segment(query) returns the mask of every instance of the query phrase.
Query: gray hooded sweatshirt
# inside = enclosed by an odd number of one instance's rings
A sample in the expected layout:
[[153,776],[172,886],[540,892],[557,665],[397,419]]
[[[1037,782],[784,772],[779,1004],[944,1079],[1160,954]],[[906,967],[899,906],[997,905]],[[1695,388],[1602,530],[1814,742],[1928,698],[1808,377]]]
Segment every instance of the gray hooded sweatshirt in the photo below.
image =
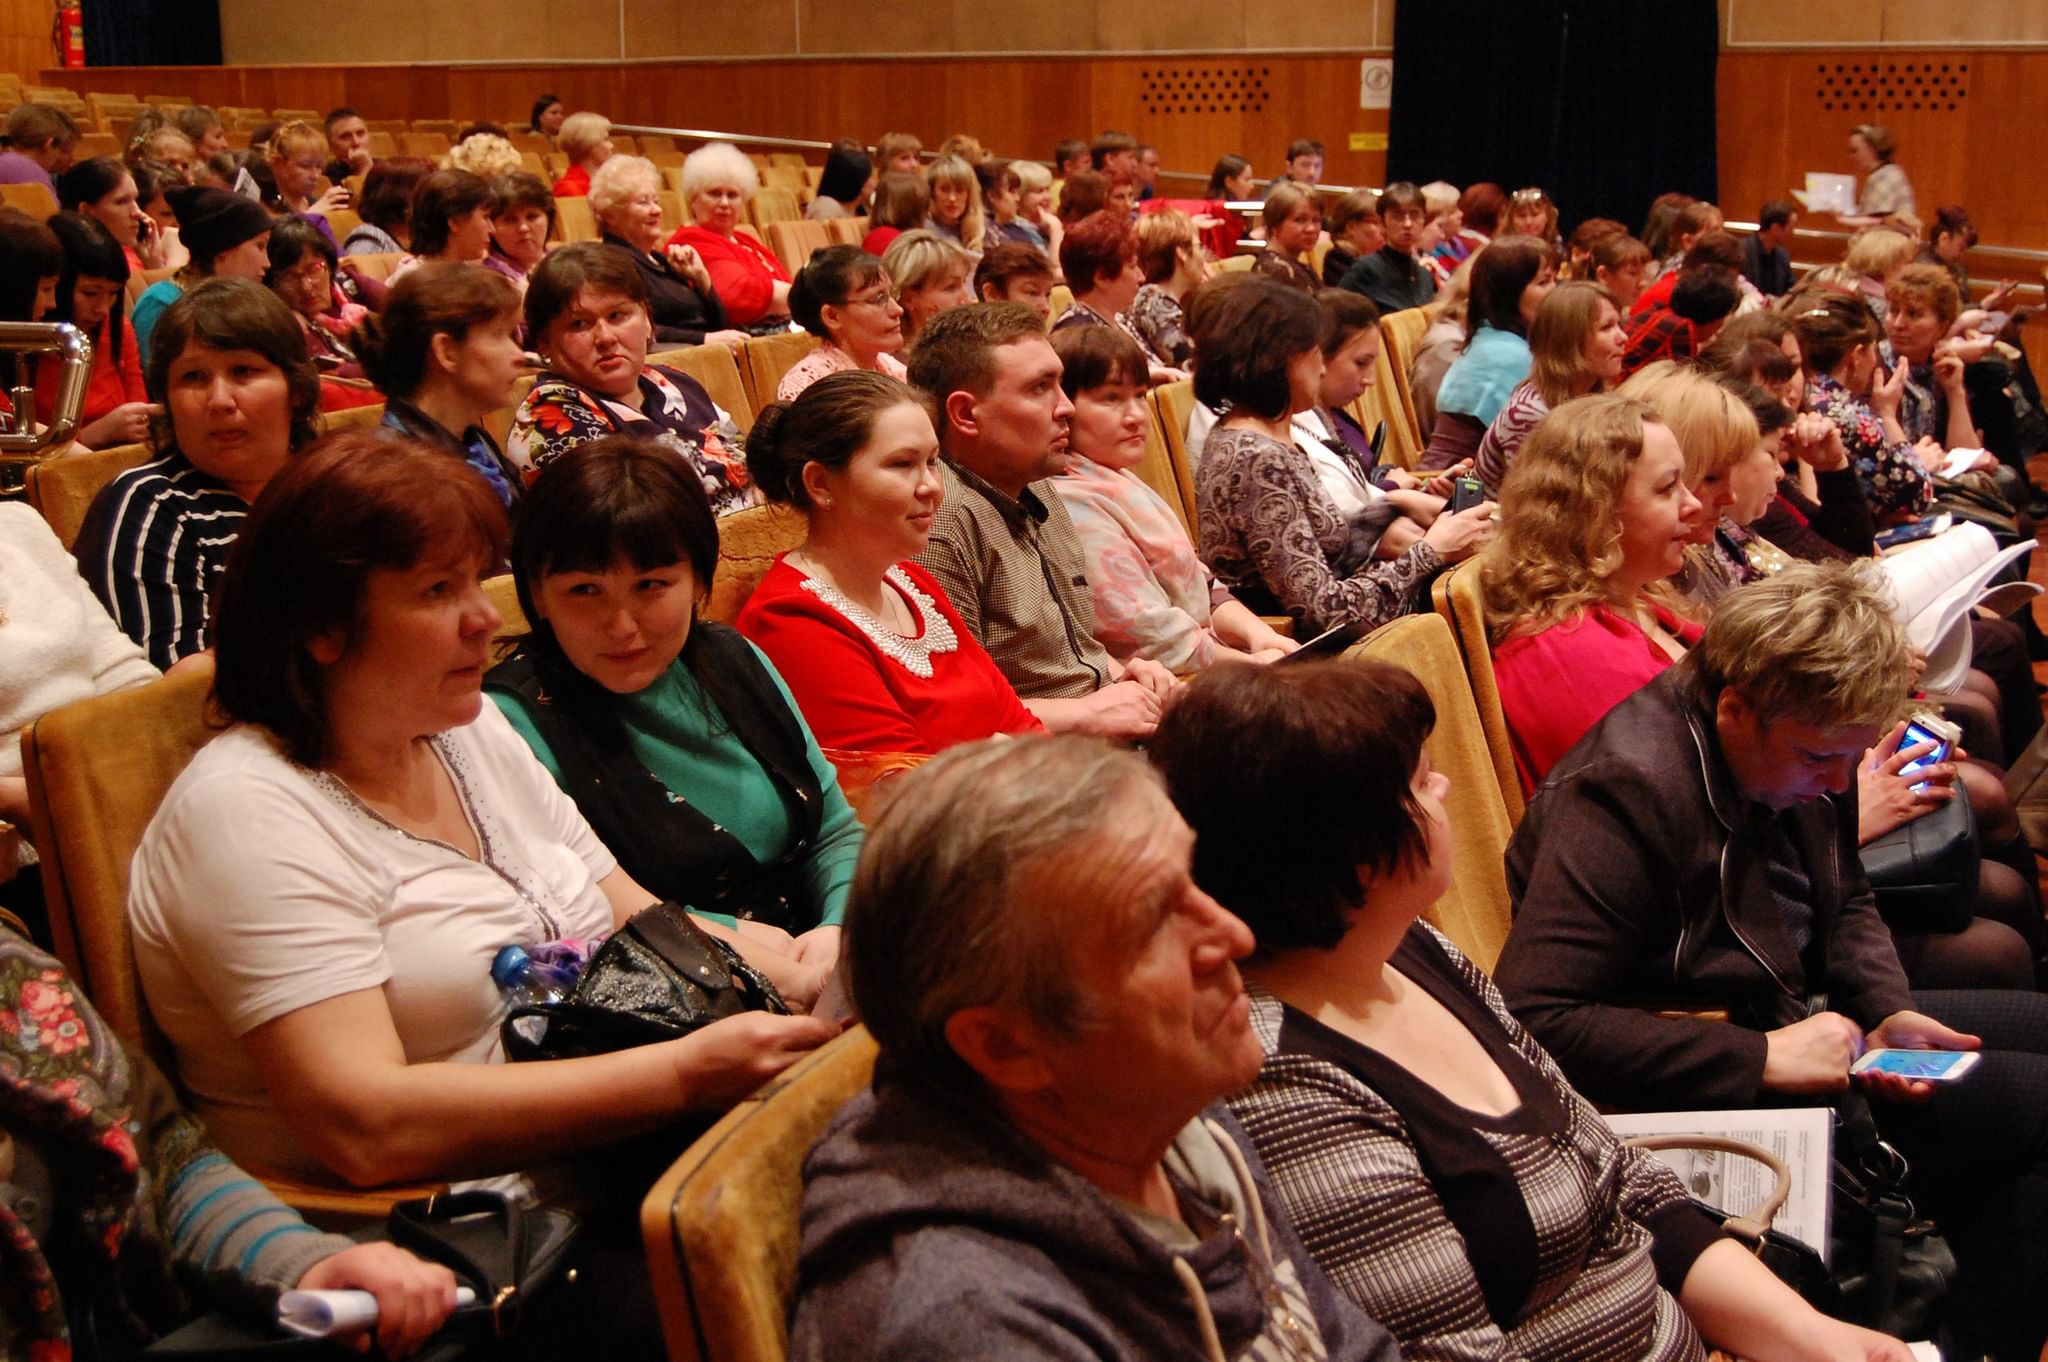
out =
[[1162,1233],[1011,1128],[979,1096],[957,1096],[885,1077],[842,1110],[807,1158],[792,1362],[855,1362],[859,1359],[1201,1359],[1205,1362],[1276,1359],[1391,1362],[1401,1354],[1390,1335],[1335,1291],[1302,1249],[1241,1132],[1219,1104],[1186,1129],[1166,1162],[1169,1178],[1209,1231],[1170,1248]]

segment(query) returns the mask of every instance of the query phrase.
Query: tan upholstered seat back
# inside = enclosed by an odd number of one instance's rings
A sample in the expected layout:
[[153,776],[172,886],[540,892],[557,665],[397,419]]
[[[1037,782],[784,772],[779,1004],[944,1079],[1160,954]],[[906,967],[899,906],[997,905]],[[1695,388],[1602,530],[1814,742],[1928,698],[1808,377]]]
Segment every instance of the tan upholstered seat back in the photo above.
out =
[[700,612],[703,618],[729,623],[735,619],[749,596],[773,565],[776,556],[800,546],[808,533],[807,517],[794,508],[776,505],[748,508],[719,519],[720,546],[718,563],[709,595]]
[[101,490],[119,474],[148,462],[154,456],[146,444],[119,445],[92,452],[66,455],[30,466],[26,475],[26,495],[67,549],[73,548],[90,506]]
[[1432,607],[1449,623],[1460,652],[1511,824],[1518,825],[1526,808],[1493,668],[1480,587],[1481,562],[1474,558],[1439,576],[1432,585]]

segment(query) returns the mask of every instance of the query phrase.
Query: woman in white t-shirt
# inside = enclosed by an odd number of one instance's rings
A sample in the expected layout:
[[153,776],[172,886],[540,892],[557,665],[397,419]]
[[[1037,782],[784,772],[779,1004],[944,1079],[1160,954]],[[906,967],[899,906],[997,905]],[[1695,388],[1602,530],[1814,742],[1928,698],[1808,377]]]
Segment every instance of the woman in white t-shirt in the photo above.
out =
[[[356,431],[322,442],[280,473],[247,520],[216,602],[216,705],[233,726],[198,754],[168,792],[133,860],[129,905],[143,985],[196,1106],[221,1145],[243,1163],[364,1184],[513,1174],[728,1105],[833,1033],[821,1020],[748,1012],[674,1041],[587,1059],[505,1066],[497,1037],[505,1008],[488,970],[501,946],[607,933],[654,900],[623,872],[496,709],[481,702],[481,678],[500,619],[479,583],[504,556],[507,530],[497,501],[479,479],[446,477],[446,457],[386,432]],[[801,1008],[824,982],[771,933],[746,940],[747,955]]]

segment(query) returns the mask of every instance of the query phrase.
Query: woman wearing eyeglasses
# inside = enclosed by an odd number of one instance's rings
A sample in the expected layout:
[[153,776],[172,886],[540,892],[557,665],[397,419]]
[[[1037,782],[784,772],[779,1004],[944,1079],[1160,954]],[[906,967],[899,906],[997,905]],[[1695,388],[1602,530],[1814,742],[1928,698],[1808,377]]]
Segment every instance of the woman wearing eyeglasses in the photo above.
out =
[[853,245],[841,244],[815,252],[796,278],[788,299],[794,320],[823,343],[796,363],[778,382],[777,401],[789,402],[822,377],[850,370],[869,370],[905,380],[908,371],[895,354],[906,344],[901,325],[903,311],[881,259]]

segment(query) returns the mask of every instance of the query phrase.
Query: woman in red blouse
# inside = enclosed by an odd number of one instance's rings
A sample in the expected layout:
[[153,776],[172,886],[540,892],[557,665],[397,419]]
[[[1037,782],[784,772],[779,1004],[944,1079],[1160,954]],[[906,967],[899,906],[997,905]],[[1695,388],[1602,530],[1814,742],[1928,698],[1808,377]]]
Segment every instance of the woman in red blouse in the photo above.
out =
[[1676,595],[1660,585],[1683,566],[1686,545],[1711,523],[1700,500],[1687,487],[1685,456],[1676,437],[1643,402],[1603,394],[1564,402],[1530,435],[1502,490],[1500,534],[1483,556],[1481,569],[1496,680],[1524,792],[1533,791],[1554,763],[1613,707],[1681,657],[1700,631],[1667,608]]
[[682,193],[693,220],[672,235],[669,245],[685,244],[694,248],[709,270],[716,291],[733,325],[748,328],[765,321],[788,321],[791,278],[782,263],[758,239],[738,231],[745,202],[758,189],[759,174],[751,160],[730,143],[711,143],[690,154],[683,163]]
[[[148,404],[135,334],[125,312],[128,261],[121,245],[96,222],[73,211],[57,214],[47,224],[63,246],[64,262],[58,282],[54,320],[70,322],[86,334],[94,349],[76,441],[87,449],[98,449],[147,440],[150,416],[159,409]],[[61,365],[47,360],[37,366],[36,419],[46,423],[52,418]]]
[[800,507],[810,518],[809,536],[801,547],[779,557],[739,615],[738,628],[771,658],[827,755],[837,752],[929,754],[956,743],[1041,728],[957,614],[937,582],[910,560],[924,548],[942,495],[938,444],[927,410],[911,387],[885,374],[859,370],[827,375],[790,403],[772,403],[760,413],[746,445],[749,474],[770,500]]

